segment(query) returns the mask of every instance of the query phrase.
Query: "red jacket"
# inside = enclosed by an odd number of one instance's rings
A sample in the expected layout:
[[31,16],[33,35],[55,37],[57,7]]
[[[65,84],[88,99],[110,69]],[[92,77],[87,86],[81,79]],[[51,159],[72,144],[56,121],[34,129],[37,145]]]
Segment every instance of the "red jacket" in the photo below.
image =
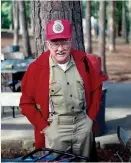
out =
[[[30,64],[23,78],[21,87],[22,95],[20,101],[20,103],[21,113],[27,117],[29,121],[33,124],[34,128],[35,136],[35,147],[37,148],[41,148],[45,146],[45,142],[44,135],[39,132],[48,125],[47,121],[49,112],[48,110],[49,102],[49,73],[50,75],[49,68],[49,59],[50,51],[45,51],[47,52],[42,53],[34,62]],[[87,58],[87,57],[86,53],[75,50],[71,50],[71,53],[73,57],[76,64],[78,70],[82,78],[84,83],[86,96],[86,100],[88,107],[87,113],[90,118],[95,121],[96,119],[97,114],[99,110],[99,106],[101,99],[101,95],[102,91],[101,89],[102,83],[100,78],[96,72],[95,72],[93,67],[91,63]],[[86,70],[83,60],[85,57],[88,61],[89,70],[89,74]],[[40,104],[41,112],[36,109],[36,104]]]

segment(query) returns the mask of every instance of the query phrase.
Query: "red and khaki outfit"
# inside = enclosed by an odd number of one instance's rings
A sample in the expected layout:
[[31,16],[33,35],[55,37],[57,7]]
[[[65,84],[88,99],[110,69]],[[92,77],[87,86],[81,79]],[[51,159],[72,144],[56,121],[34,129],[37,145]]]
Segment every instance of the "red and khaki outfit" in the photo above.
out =
[[[53,103],[54,109],[54,114],[53,121],[49,127],[45,131],[45,135],[49,140],[48,142],[52,148],[55,148],[61,150],[67,150],[70,146],[74,152],[74,153],[83,155],[88,157],[90,149],[90,145],[92,141],[92,121],[95,121],[97,114],[99,110],[99,106],[101,99],[101,88],[102,84],[100,78],[93,69],[92,64],[88,60],[89,72],[86,69],[83,60],[85,57],[87,58],[86,54],[82,52],[75,50],[71,50],[72,57],[67,66],[67,70],[65,72],[59,67],[51,62],[50,57],[50,51],[45,52],[32,63],[25,74],[22,83],[22,94],[20,102],[20,106],[22,110],[22,114],[24,114],[34,126],[35,134],[35,144],[36,148],[45,147],[45,140],[44,135],[39,132],[49,125],[48,121],[49,113],[49,95]],[[57,71],[60,75],[58,76]],[[74,91],[76,88],[76,92]],[[73,144],[73,146],[70,145]]]
[[[85,97],[85,92],[83,82],[76,67],[76,65],[72,56],[71,54],[70,60],[69,62],[63,65],[56,64],[52,59],[50,55],[49,61],[50,69],[50,76],[49,91],[52,109],[54,110],[53,122],[51,124],[45,131],[45,144],[47,148],[58,149],[62,151],[71,151],[72,153],[84,156],[89,156],[89,152],[91,151],[92,137],[92,120],[88,117],[86,113],[87,107]],[[65,65],[65,68],[61,67]]]

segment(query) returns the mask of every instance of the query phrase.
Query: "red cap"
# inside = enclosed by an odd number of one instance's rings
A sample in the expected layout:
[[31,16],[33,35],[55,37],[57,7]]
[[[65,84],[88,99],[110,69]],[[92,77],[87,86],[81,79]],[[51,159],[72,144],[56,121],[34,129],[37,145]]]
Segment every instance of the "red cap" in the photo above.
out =
[[72,30],[70,22],[67,20],[54,20],[56,21],[51,21],[47,23],[46,28],[46,40],[50,40],[57,39],[66,38],[64,39],[68,38],[71,38],[72,36]]

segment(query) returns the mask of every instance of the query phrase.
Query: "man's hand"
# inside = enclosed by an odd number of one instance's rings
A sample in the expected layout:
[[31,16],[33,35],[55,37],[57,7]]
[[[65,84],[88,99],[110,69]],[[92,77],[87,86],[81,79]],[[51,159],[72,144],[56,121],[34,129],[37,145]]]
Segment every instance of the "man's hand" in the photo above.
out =
[[43,135],[49,126],[46,126],[41,132],[40,130],[41,135],[42,133]]

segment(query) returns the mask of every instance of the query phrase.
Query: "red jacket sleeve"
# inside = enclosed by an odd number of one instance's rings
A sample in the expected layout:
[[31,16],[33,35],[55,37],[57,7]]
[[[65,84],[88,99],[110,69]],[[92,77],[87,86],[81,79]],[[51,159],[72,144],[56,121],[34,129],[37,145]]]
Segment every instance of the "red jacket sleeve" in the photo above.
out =
[[22,94],[20,101],[20,104],[19,105],[21,109],[21,113],[26,116],[31,123],[37,128],[41,131],[41,130],[45,128],[48,124],[42,115],[41,112],[36,109],[35,104],[35,88],[34,71],[34,67],[29,66],[29,67],[25,74],[24,75],[23,79],[22,80],[21,90]]
[[91,86],[91,102],[90,106],[88,110],[88,114],[91,119],[95,121],[99,111],[100,105],[102,98],[102,82],[100,76],[95,70],[91,62],[90,61],[89,59],[88,61],[90,69]]

